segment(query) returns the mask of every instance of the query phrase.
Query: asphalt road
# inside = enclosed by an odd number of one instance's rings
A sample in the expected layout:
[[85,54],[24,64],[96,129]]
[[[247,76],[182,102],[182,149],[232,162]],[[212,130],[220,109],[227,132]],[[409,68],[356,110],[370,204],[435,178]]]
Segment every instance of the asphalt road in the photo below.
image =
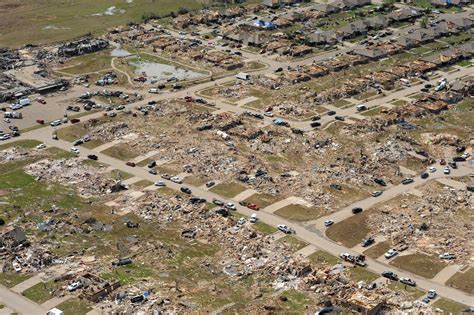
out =
[[25,315],[35,315],[46,314],[47,310],[40,305],[24,297],[20,294],[18,294],[5,287],[2,285],[0,285],[0,304],[6,305],[10,308]]

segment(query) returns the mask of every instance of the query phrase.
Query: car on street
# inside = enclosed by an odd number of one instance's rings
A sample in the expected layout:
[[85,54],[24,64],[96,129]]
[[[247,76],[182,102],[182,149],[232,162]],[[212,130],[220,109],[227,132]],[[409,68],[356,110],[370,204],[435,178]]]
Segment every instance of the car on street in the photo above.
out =
[[225,208],[232,210],[236,210],[236,207],[233,203],[229,202],[225,205]]
[[450,169],[447,165],[445,168],[444,166],[443,172],[445,175],[449,175],[450,173]]
[[376,178],[375,177],[374,182],[382,186],[387,186],[386,182],[382,179],[378,178]]
[[372,192],[372,197],[380,197],[378,196],[382,195],[383,192],[381,191],[376,191]]
[[126,165],[130,167],[135,167],[136,165],[136,163],[131,161],[128,161],[127,163],[126,161]]
[[175,183],[180,184],[182,184],[183,180],[178,176],[173,176],[175,177],[171,177],[170,180]]
[[252,214],[251,215],[249,221],[251,223],[256,223],[258,219],[257,216],[258,215],[254,213]]
[[397,255],[398,253],[399,252],[395,249],[389,249],[384,255],[385,258],[388,259],[389,259]]
[[410,278],[406,277],[401,277],[399,281],[404,284],[409,285],[414,287],[416,286],[416,282]]
[[455,162],[448,162],[448,165],[453,169],[457,169],[457,163]]
[[431,165],[428,169],[429,172],[432,173],[436,172],[437,168],[436,170],[436,167],[432,166]]
[[461,156],[462,158],[467,159],[470,157],[470,153],[468,152],[464,152]]
[[428,297],[424,297],[421,301],[425,304],[427,304],[431,302],[431,301]]
[[162,173],[161,178],[168,180],[172,179],[171,178],[171,176],[167,174],[163,174]]
[[220,208],[215,211],[218,214],[222,215],[224,217],[228,217],[230,213],[229,212],[227,209],[223,208]]
[[184,186],[180,188],[181,192],[188,194],[191,194],[192,193],[191,189],[187,188],[189,187],[184,187]]
[[91,154],[87,156],[89,159],[94,160],[98,160],[98,159],[97,155]]
[[360,207],[353,207],[355,208],[351,208],[353,209],[351,210],[353,214],[356,214],[361,212],[364,210]]
[[437,294],[437,292],[433,289],[429,289],[431,290],[428,290],[427,296],[429,299],[433,299],[436,298]]
[[324,223],[325,226],[328,227],[334,224],[334,221],[330,219],[329,220],[325,220]]
[[407,185],[413,183],[414,181],[414,179],[410,177],[408,177],[404,179],[403,178],[402,183],[403,185]]
[[70,150],[70,152],[74,154],[79,155],[80,153],[79,149],[75,147],[72,147]]
[[163,181],[158,181],[154,183],[155,186],[162,187],[166,186],[166,183]]
[[42,149],[46,148],[46,144],[42,143],[40,145],[39,143],[36,147],[36,149]]
[[429,177],[429,173],[425,172],[421,173],[420,177],[423,179],[427,179]]
[[330,110],[332,111],[328,111],[327,114],[329,116],[331,116],[336,115],[336,111]]
[[382,276],[389,279],[397,281],[398,279],[398,275],[395,273],[391,271],[384,271],[383,273],[382,271]]
[[62,124],[62,121],[60,120],[55,120],[53,121],[49,124],[53,127],[58,126]]
[[345,117],[340,115],[336,115],[338,116],[335,116],[335,119],[339,121],[345,121]]
[[149,169],[148,173],[152,175],[157,175],[157,170],[152,168],[150,169]]
[[278,230],[279,230],[284,233],[287,234],[291,234],[292,232],[292,230],[287,226],[282,224],[278,224],[280,225],[277,225]]
[[156,166],[156,161],[155,160],[151,160],[147,165],[148,168],[152,168]]
[[224,205],[224,202],[218,199],[214,198],[212,201],[215,205],[222,206]]

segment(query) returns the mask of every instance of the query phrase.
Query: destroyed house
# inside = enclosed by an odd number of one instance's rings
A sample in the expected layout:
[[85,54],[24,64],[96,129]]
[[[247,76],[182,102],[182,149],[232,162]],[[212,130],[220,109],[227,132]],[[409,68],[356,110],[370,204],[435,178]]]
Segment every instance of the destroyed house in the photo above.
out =
[[445,101],[432,98],[433,97],[427,97],[415,101],[413,104],[414,105],[426,111],[427,112],[434,114],[439,114],[440,112],[448,109],[448,105]]
[[58,49],[58,56],[71,57],[80,55],[94,52],[102,50],[107,48],[109,44],[106,40],[98,39],[92,39],[87,38],[75,41],[66,43],[67,44],[61,45]]
[[383,307],[382,296],[374,293],[367,293],[367,295],[360,292],[355,292],[347,301],[350,306],[352,310],[362,315],[374,315],[379,313]]
[[9,243],[13,246],[16,246],[21,244],[27,241],[26,235],[23,229],[19,227],[15,226],[6,226],[8,227],[4,228],[0,237],[0,244],[8,242]]
[[354,50],[354,53],[371,59],[379,59],[387,56],[388,54],[386,50],[379,48],[376,48],[378,47],[372,49],[367,48],[363,48]]
[[387,15],[387,17],[395,21],[406,21],[413,20],[417,18],[423,14],[420,10],[412,8],[403,8],[392,12]]
[[86,273],[80,277],[83,288],[79,297],[96,303],[108,296],[115,290],[120,287],[120,282],[116,280],[106,280],[92,274]]

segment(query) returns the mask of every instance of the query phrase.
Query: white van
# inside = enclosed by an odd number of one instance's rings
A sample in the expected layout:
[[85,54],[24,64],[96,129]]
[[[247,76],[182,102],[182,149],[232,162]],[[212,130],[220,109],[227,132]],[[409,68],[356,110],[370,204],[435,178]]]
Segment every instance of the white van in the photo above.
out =
[[50,125],[54,127],[57,126],[61,125],[62,123],[62,121],[60,120],[55,120],[51,122]]
[[357,111],[360,112],[366,110],[367,110],[367,106],[363,104],[360,104],[356,106]]
[[237,79],[240,79],[246,81],[250,79],[250,74],[242,72],[240,74],[239,72],[236,76]]
[[23,98],[19,100],[19,104],[22,106],[26,106],[31,104],[30,100],[27,98]]
[[253,213],[250,217],[249,222],[254,223],[256,223],[258,219],[257,216],[257,214]]
[[154,94],[158,94],[159,92],[160,91],[156,88],[152,88],[148,90],[148,92]]

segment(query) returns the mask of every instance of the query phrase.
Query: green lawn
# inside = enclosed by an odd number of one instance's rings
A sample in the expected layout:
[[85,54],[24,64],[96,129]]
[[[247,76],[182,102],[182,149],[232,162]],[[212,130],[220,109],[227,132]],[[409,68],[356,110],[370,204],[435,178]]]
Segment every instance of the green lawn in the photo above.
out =
[[346,246],[347,247],[352,248],[358,244],[367,236],[370,231],[369,227],[367,224],[366,220],[371,211],[372,210],[364,210],[363,212],[352,216],[344,221],[338,222],[331,226],[327,229],[326,234],[329,238]]
[[441,309],[448,314],[461,314],[461,311],[469,307],[467,306],[448,299],[440,297],[437,301],[435,301],[432,305],[433,308],[439,308]]
[[57,288],[58,284],[53,281],[50,281],[46,283],[39,283],[29,288],[23,292],[22,291],[22,295],[31,300],[39,304],[41,304],[49,300],[54,297],[51,293],[52,291],[53,290]]
[[28,274],[18,273],[0,273],[0,284],[5,286],[9,288],[13,287],[22,282],[30,278],[32,276]]
[[268,194],[262,193],[256,193],[246,199],[245,198],[245,202],[250,203],[252,203],[257,205],[262,209],[268,206],[281,200],[281,196],[273,196]]
[[108,49],[94,53],[71,58],[67,62],[67,64],[61,66],[61,67],[58,71],[69,74],[73,75],[77,75],[100,71],[110,69],[113,67],[111,65],[112,57],[110,54],[111,50]]
[[391,248],[388,242],[381,242],[372,246],[368,249],[363,252],[366,256],[376,259],[382,255]]
[[[190,9],[199,9],[207,1],[187,0],[176,1],[172,0],[160,0],[156,1],[144,0],[125,1],[121,0],[98,1],[92,0],[70,1],[48,1],[26,0],[19,1],[15,0],[3,0],[0,4],[0,43],[4,46],[11,46],[18,47],[28,43],[35,44],[42,44],[73,39],[88,33],[100,34],[110,27],[125,25],[129,22],[141,22],[143,15],[156,14],[162,15],[178,10],[182,7]],[[107,9],[114,6],[123,13],[116,12],[112,15],[103,14]]]
[[310,261],[317,264],[322,263],[328,264],[330,265],[334,265],[340,262],[340,260],[338,257],[334,256],[323,250],[319,250],[307,257],[311,260]]
[[369,271],[365,268],[357,266],[351,266],[346,269],[348,272],[351,278],[352,279],[356,282],[363,281],[367,283],[370,283],[380,277],[380,276],[370,271]]
[[12,147],[31,148],[35,148],[38,144],[42,143],[36,140],[19,140],[17,141],[16,141],[5,144],[0,145],[0,150],[1,150],[7,149]]
[[371,116],[375,116],[380,114],[384,108],[385,107],[380,106],[379,107],[367,110],[362,113],[361,114],[361,115],[371,117]]
[[230,182],[232,183],[222,183],[218,184],[210,189],[210,191],[227,198],[232,198],[239,194],[247,189],[246,187],[240,184],[235,182]]
[[428,279],[432,278],[444,268],[446,264],[436,257],[430,256],[420,253],[414,254],[399,256],[392,260],[390,264],[418,275]]
[[140,153],[135,149],[129,145],[127,144],[118,144],[116,145],[111,147],[101,152],[102,153],[121,160],[126,161],[130,160],[140,155]]
[[152,182],[148,180],[143,180],[136,182],[131,185],[135,188],[143,188],[147,187],[154,184],[152,183],[154,182]]
[[289,220],[298,221],[305,221],[317,219],[321,216],[321,212],[314,208],[310,208],[300,205],[296,204],[292,204],[284,207],[274,212],[274,214],[280,216]]
[[81,138],[88,133],[88,130],[85,128],[83,123],[79,123],[66,127],[67,128],[62,128],[56,131],[58,138],[69,142],[72,142],[76,140]]
[[118,267],[111,271],[101,275],[105,279],[115,279],[120,281],[121,285],[127,285],[133,283],[138,280],[146,278],[150,278],[155,275],[155,271],[152,269],[142,265],[143,264],[134,262],[133,264]]
[[446,285],[450,286],[469,293],[474,295],[474,267],[470,267],[467,271],[463,272],[458,272],[451,277],[446,283]]
[[117,178],[119,175],[123,181],[124,180],[134,177],[133,176],[132,174],[119,170],[115,169],[111,171],[110,172],[110,176],[111,174],[112,178]]
[[260,221],[257,221],[257,223],[253,224],[254,228],[261,233],[267,235],[272,234],[278,231],[277,228],[267,224]]
[[286,301],[283,302],[281,298],[280,298],[278,303],[283,310],[283,314],[302,314],[307,313],[306,305],[310,305],[315,302],[305,294],[299,291],[295,290],[291,290],[285,291],[280,296],[286,298]]
[[402,291],[408,293],[408,294],[411,298],[415,300],[420,298],[425,295],[425,292],[415,287],[409,286],[410,285],[405,285],[399,282],[392,281],[389,285],[388,287],[393,290],[396,291]]
[[303,248],[309,244],[305,242],[290,235],[287,235],[277,240],[279,242],[287,244],[290,247],[291,251],[295,252]]
[[88,313],[88,312],[92,310],[92,308],[88,303],[87,301],[80,299],[76,298],[72,298],[56,306],[56,308],[57,308],[64,312],[65,315],[84,315]]

